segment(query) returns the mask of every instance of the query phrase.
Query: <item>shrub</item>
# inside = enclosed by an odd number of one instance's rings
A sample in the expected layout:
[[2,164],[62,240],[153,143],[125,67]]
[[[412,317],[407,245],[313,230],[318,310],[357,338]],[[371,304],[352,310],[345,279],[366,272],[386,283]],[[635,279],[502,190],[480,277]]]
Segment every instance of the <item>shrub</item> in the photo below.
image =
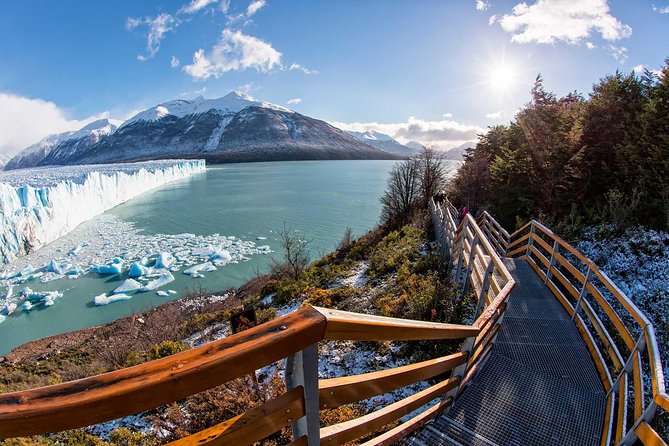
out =
[[184,351],[188,349],[188,345],[180,342],[172,341],[165,341],[161,343],[154,345],[151,349],[148,354],[149,359],[153,360],[165,357]]

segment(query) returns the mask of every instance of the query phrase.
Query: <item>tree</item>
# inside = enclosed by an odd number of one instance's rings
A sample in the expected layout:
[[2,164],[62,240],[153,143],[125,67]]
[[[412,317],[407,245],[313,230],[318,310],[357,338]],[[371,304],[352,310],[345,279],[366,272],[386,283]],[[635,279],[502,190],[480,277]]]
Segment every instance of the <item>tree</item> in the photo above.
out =
[[302,239],[298,233],[289,230],[284,223],[283,229],[279,234],[279,241],[283,249],[283,253],[282,260],[277,260],[272,257],[272,274],[279,276],[289,275],[292,279],[298,280],[306,268],[309,264],[310,257],[309,240]]
[[444,160],[443,153],[438,150],[436,146],[430,146],[422,149],[419,159],[420,161],[420,184],[422,197],[422,204],[425,208],[432,197],[437,194],[443,192],[446,180],[444,165]]
[[421,195],[421,182],[420,178],[421,168],[421,162],[415,158],[411,158],[406,160],[396,163],[391,170],[386,190],[380,200],[382,204],[381,218],[383,222],[393,225],[398,224],[402,224],[409,220],[416,204]]

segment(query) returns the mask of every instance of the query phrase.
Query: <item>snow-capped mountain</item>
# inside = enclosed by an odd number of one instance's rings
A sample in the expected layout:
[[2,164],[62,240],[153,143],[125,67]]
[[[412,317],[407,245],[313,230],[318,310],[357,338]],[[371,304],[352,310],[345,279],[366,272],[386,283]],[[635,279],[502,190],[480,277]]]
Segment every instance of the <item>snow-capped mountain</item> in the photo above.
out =
[[109,119],[100,119],[89,124],[77,131],[70,131],[59,134],[48,136],[34,145],[28,147],[16,155],[6,163],[4,170],[50,165],[67,164],[69,157],[78,152],[98,143],[115,131],[121,123],[121,121]]
[[[139,113],[90,144],[64,142],[64,137],[59,137],[55,144],[31,157],[38,158],[42,155],[40,161],[14,162],[10,168],[26,167],[30,165],[77,164],[111,163],[170,158],[203,158],[210,162],[227,162],[319,159],[392,159],[396,156],[357,139],[323,121],[308,117],[280,106],[257,100],[241,92],[233,92],[221,98],[207,99],[201,97],[191,100],[174,100],[157,105]],[[66,135],[67,141],[72,141],[73,135]]]
[[471,148],[476,146],[476,141],[468,141],[445,152],[445,159],[458,161],[462,161],[467,149]]
[[359,140],[384,151],[404,157],[414,155],[420,151],[413,148],[402,144],[388,135],[373,130],[369,130],[364,132],[348,131],[346,132]]

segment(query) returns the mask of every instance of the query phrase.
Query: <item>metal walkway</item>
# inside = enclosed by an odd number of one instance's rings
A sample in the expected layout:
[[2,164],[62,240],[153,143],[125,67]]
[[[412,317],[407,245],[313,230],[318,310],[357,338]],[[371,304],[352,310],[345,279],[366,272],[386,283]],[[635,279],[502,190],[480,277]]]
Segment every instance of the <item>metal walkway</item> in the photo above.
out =
[[405,443],[412,446],[467,445],[481,446],[534,445],[576,446],[599,445],[605,416],[606,396],[595,366],[579,332],[568,314],[525,260],[503,259],[517,284],[510,295],[507,310],[500,326],[499,334],[486,363],[449,411]]

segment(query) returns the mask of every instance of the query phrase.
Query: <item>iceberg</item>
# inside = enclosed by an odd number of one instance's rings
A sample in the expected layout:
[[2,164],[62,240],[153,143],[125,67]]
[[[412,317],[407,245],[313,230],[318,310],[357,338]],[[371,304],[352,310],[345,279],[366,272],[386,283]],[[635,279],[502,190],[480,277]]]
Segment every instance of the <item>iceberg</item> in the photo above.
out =
[[18,304],[11,302],[7,303],[6,303],[2,309],[0,309],[0,314],[6,316],[8,316],[12,314],[16,309]]
[[99,306],[107,305],[114,302],[131,299],[131,296],[124,294],[115,294],[108,296],[104,293],[94,297],[93,301],[94,305]]
[[72,265],[68,263],[61,263],[57,262],[54,258],[54,260],[51,260],[51,261],[47,267],[47,271],[52,272],[59,275],[65,275],[68,271],[72,269]]
[[216,266],[215,266],[210,262],[205,262],[205,263],[193,266],[183,271],[183,273],[192,277],[203,277],[199,274],[201,271],[208,272],[217,270]]
[[169,296],[169,293],[165,291],[160,290],[162,291],[157,291],[156,293],[158,296],[165,297]]
[[121,274],[123,262],[118,263],[113,262],[109,265],[99,265],[95,267],[95,271],[100,274]]
[[160,274],[158,278],[151,281],[139,289],[139,291],[151,291],[161,287],[175,280],[174,276],[168,271],[165,271]]
[[115,289],[114,288],[113,294],[125,293],[136,290],[142,287],[140,283],[133,279],[126,279],[120,286]]
[[214,262],[217,264],[221,265],[229,262],[232,260],[232,256],[228,250],[222,249],[213,254],[209,257],[210,262]]
[[27,311],[29,311],[33,308],[33,304],[29,301],[25,301],[22,306],[23,311],[29,312]]
[[175,259],[170,253],[166,252],[161,252],[158,256],[155,263],[154,268],[158,269],[163,268],[161,269],[166,269],[168,268],[174,263]]
[[[83,222],[115,206],[169,182],[189,177],[206,169],[204,160],[164,160],[135,163],[103,165],[73,166],[15,170],[0,173],[0,240],[0,263],[7,263],[14,259],[49,243],[69,232]],[[82,244],[72,250],[69,255],[76,256],[84,245]]]
[[143,265],[142,263],[138,262],[134,262],[128,271],[128,277],[135,278],[143,276],[151,273],[151,269]]

